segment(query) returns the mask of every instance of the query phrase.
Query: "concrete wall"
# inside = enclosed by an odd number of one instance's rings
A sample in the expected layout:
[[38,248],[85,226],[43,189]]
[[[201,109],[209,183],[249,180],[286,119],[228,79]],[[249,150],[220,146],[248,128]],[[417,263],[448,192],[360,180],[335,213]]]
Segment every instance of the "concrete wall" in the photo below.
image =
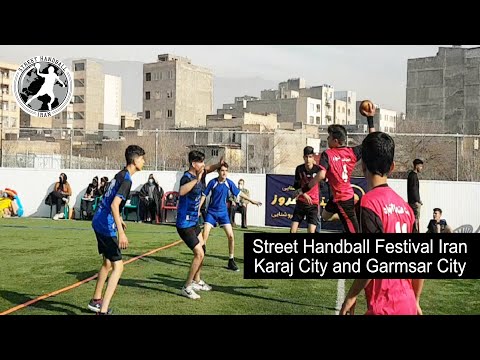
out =
[[[72,187],[76,208],[80,207],[80,200],[92,178],[96,176],[107,176],[111,179],[118,172],[109,170],[56,170],[0,168],[0,188],[10,187],[18,191],[25,209],[25,216],[48,217],[50,208],[44,204],[45,197],[52,190],[60,172],[65,172]],[[432,216],[434,206],[443,209],[443,216],[453,228],[466,224],[472,225],[475,231],[480,224],[480,209],[476,201],[471,200],[480,198],[480,183],[469,182],[428,181],[420,180],[420,192],[424,205],[421,210],[420,227],[424,233]],[[178,190],[179,184],[183,171],[173,172],[150,172],[144,171],[134,175],[132,190],[138,190],[147,180],[150,173],[154,174],[165,191]],[[245,186],[249,189],[252,198],[265,203],[266,189],[265,175],[259,174],[232,174],[228,175],[236,184],[241,177],[245,180]],[[264,226],[265,207],[248,206],[248,217],[249,225],[256,226]],[[405,199],[407,198],[407,181],[390,179],[389,183],[393,190]],[[302,154],[298,153],[297,165],[302,163]],[[207,181],[215,177],[215,172],[207,175]],[[33,185],[31,179],[35,179]]]
[[293,99],[264,100],[247,102],[247,106],[246,111],[253,113],[276,113],[278,122],[289,122],[293,123],[297,121],[297,103],[298,99],[295,98]]
[[[44,217],[49,217],[50,207],[44,204],[45,197],[53,190],[54,183],[58,180],[59,173],[65,172],[72,189],[78,217],[81,199],[88,185],[94,176],[108,176],[111,180],[118,171],[106,170],[75,170],[71,169],[61,170],[28,169],[0,168],[0,188],[13,188],[18,192],[25,211],[25,216]],[[133,176],[132,190],[139,190],[147,180],[150,173],[153,173],[164,191],[179,190],[179,182],[184,171],[156,172],[141,171]],[[249,189],[252,198],[265,203],[265,175],[251,174],[230,174],[229,178],[236,183],[242,177],[245,181],[245,187]],[[248,224],[252,226],[265,226],[265,205],[259,208],[255,206],[248,206]],[[216,176],[215,172],[207,175],[207,182]],[[31,179],[35,179],[33,185]]]
[[335,124],[347,125],[347,103],[344,101],[335,99],[334,102],[334,110],[335,112],[334,119]]

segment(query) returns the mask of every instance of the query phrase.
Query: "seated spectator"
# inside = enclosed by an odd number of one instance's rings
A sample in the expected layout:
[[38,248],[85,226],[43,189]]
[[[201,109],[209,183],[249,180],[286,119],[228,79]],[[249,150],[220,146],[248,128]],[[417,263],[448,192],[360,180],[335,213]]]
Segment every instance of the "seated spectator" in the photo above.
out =
[[4,191],[0,190],[0,217],[8,218],[14,216],[21,216],[23,213],[23,207],[21,210],[22,214],[19,215],[19,206],[17,200],[16,202],[17,197],[17,193],[13,190],[7,188]]
[[98,190],[98,196],[103,196],[103,194],[107,191],[109,184],[109,180],[107,176],[101,178],[100,183]]
[[161,210],[161,205],[164,192],[163,190],[157,182],[152,174],[150,174],[147,182],[142,187],[139,194],[140,198],[140,216],[143,221],[151,222],[155,219],[156,223],[160,222]]
[[449,225],[448,227],[446,220],[442,219],[441,218],[442,214],[442,210],[439,208],[434,208],[433,211],[433,219],[429,222],[428,226],[427,233],[452,233],[452,229]]
[[[61,173],[59,177],[59,181],[55,183],[54,190],[49,194],[47,198],[46,203],[54,204],[56,207],[56,212],[52,219],[56,220],[64,218],[64,214],[62,211],[62,205],[68,205],[72,194],[72,190],[67,180],[67,176],[65,173]],[[70,211],[69,215],[74,213]]]
[[99,189],[98,178],[99,177],[95,176],[90,184],[89,184],[85,193],[81,200],[81,211],[84,219],[93,219],[93,207],[96,197],[100,196],[99,193]]

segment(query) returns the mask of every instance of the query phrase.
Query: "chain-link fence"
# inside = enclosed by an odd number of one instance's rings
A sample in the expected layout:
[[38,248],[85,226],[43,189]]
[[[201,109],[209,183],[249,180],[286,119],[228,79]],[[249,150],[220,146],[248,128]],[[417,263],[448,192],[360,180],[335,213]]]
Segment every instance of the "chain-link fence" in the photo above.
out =
[[[298,164],[302,163],[303,149],[306,145],[310,145],[320,152],[327,148],[327,133],[314,133],[303,130],[278,130],[274,132],[250,132],[235,130],[125,130],[121,131],[105,130],[96,132],[62,129],[29,129],[20,129],[18,140],[2,140],[1,167],[55,168],[62,169],[120,169],[125,165],[124,152],[128,145],[135,144],[144,148],[146,152],[146,170],[182,170],[188,167],[187,155],[190,150],[195,149],[205,152],[207,165],[215,163],[222,157],[230,164],[230,172],[292,174]],[[480,181],[480,157],[479,142],[480,136],[440,134],[393,134],[396,145],[394,178],[405,178],[415,158],[421,158],[425,163],[422,179],[443,180]],[[360,145],[366,134],[348,134],[348,146]],[[357,166],[353,175],[361,176],[361,167]]]

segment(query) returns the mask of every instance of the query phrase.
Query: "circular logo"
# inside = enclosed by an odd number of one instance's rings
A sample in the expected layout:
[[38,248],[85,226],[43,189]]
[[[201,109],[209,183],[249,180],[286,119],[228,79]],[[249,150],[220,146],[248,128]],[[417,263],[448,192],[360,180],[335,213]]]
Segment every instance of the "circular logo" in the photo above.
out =
[[13,85],[13,90],[18,104],[22,110],[31,115],[38,117],[51,117],[61,112],[69,103],[71,99],[73,91],[73,81],[70,71],[64,63],[54,57],[42,56],[35,56],[23,63],[18,69],[15,74]]

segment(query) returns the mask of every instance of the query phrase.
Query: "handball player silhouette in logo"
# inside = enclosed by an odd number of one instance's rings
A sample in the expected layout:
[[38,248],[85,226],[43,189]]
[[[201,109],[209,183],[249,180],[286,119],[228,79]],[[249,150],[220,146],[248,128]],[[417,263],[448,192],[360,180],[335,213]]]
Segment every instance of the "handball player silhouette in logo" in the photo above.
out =
[[46,80],[40,89],[37,94],[30,98],[26,103],[27,105],[33,100],[43,95],[48,95],[50,98],[48,105],[49,110],[51,111],[51,104],[55,101],[55,96],[53,90],[54,86],[57,81],[64,87],[66,86],[55,73],[55,70],[53,66],[49,66],[48,70],[48,74],[44,74],[40,73],[40,63],[35,64],[36,71],[38,76],[42,77]]

